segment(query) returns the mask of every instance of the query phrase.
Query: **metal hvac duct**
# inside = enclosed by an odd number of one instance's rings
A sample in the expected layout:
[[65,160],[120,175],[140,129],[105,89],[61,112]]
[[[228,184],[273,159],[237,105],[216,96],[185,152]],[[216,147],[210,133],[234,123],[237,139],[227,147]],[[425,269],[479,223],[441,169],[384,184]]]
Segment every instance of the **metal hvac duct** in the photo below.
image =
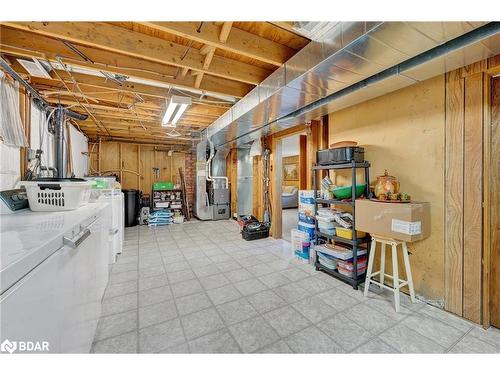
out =
[[217,148],[223,145],[235,147],[275,132],[310,120],[331,112],[353,105],[494,55],[500,52],[500,24],[496,22],[344,22],[335,24],[322,34],[320,40],[311,42],[206,129],[206,136],[212,140]]

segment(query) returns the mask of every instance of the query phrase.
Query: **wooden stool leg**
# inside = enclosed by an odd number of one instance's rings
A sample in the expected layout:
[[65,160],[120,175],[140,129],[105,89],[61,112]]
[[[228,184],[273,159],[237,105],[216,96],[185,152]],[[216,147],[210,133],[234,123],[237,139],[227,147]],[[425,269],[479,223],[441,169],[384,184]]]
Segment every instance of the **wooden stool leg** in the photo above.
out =
[[[380,274],[380,282],[383,286],[384,283],[385,269],[385,255],[386,245],[387,244],[383,243],[381,245],[381,255]],[[381,289],[383,289],[382,286]]]
[[413,303],[415,303],[415,295],[412,277],[411,268],[409,260],[409,256],[407,246],[405,241],[402,245],[404,261],[406,272],[410,294],[412,304]]
[[398,268],[397,246],[397,244],[393,243],[392,246],[392,254],[393,274],[393,278],[394,298],[395,308],[396,312],[399,312],[400,299],[399,290],[399,284],[400,284]]
[[366,272],[365,284],[364,291],[365,298],[368,294],[369,287],[370,283],[374,260],[375,254],[376,244],[376,240],[372,239],[370,250],[368,265]]

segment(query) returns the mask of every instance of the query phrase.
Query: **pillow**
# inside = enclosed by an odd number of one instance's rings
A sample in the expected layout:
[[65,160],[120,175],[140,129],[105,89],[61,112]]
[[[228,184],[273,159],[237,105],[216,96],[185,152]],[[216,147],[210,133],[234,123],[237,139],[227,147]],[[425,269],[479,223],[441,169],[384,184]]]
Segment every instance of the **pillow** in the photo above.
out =
[[283,192],[289,194],[293,193],[295,189],[295,187],[293,186],[283,186]]

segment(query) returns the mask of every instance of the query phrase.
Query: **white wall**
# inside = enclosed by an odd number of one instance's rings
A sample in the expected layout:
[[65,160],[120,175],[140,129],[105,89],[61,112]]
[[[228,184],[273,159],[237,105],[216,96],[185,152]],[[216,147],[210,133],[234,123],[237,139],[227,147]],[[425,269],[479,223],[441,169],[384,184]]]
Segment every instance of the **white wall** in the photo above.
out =
[[282,157],[285,157],[299,155],[299,147],[300,149],[299,140],[299,134],[297,134],[284,138],[282,141]]
[[16,188],[17,183],[20,181],[20,148],[16,146],[10,146],[0,143],[0,190],[8,190]]

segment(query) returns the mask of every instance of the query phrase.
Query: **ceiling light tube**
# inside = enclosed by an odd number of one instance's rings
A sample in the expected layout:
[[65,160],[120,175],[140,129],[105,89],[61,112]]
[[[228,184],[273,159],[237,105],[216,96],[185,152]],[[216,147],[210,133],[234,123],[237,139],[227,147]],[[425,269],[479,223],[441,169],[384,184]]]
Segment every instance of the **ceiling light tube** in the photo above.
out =
[[173,124],[176,124],[186,109],[188,105],[188,104],[183,103],[182,105],[181,103],[172,121]]
[[166,126],[175,127],[175,125],[178,121],[189,105],[191,105],[192,101],[190,97],[186,97],[173,95],[168,101],[164,116],[162,122],[162,126]]
[[172,116],[176,108],[177,104],[178,103],[173,102],[170,100],[167,106],[164,117],[163,116],[162,124],[164,125],[169,123]]

